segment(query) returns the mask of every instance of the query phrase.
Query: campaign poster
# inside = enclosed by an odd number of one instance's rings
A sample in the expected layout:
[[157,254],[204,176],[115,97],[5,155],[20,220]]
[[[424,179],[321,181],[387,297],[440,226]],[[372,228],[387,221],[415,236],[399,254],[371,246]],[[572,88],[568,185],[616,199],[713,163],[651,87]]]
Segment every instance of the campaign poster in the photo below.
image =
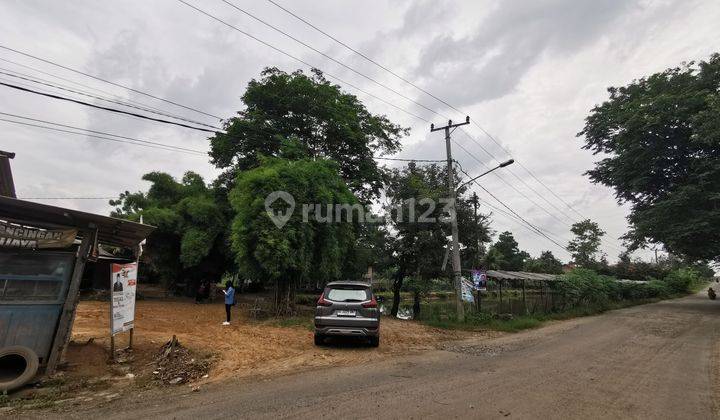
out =
[[111,275],[112,305],[111,318],[111,334],[114,335],[120,332],[128,331],[134,327],[134,318],[137,278],[137,272],[138,262],[124,264],[112,264]]
[[476,290],[485,291],[487,290],[487,273],[483,270],[472,270],[472,276],[474,285]]

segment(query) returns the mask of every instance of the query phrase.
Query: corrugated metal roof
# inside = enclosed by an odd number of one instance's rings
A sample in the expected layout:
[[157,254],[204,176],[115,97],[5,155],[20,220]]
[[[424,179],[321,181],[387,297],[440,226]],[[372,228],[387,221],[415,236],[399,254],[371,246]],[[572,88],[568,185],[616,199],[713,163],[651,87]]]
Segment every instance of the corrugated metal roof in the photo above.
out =
[[491,278],[506,280],[522,280],[545,281],[557,281],[559,275],[554,274],[536,273],[515,271],[493,270],[487,270],[487,276]]
[[32,202],[13,198],[0,196],[0,219],[31,226],[49,229],[61,227],[66,227],[82,229],[89,229],[93,225],[98,231],[98,243],[106,245],[131,248],[136,246],[156,228],[152,226],[90,213]]

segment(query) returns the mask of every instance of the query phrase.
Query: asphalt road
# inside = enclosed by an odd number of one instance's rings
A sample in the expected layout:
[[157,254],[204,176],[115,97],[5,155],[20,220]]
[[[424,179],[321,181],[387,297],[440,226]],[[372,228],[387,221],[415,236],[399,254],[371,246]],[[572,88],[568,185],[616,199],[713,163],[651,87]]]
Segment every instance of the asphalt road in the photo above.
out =
[[[705,419],[717,417],[713,401],[717,393],[716,375],[720,338],[720,301],[711,301],[701,294],[680,299],[613,311],[602,315],[561,322],[542,328],[500,338],[449,344],[445,349],[407,357],[389,359],[365,365],[311,371],[260,382],[240,381],[212,385],[197,392],[126,398],[86,412],[63,413],[62,417],[91,418],[348,418],[625,418]],[[54,417],[49,412],[41,417]]]

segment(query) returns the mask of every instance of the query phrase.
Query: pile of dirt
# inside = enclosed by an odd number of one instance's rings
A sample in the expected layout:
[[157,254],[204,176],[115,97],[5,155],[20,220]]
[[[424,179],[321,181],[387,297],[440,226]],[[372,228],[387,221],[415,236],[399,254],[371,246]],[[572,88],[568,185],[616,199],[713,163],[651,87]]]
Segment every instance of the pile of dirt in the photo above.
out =
[[212,366],[212,360],[207,357],[199,357],[187,348],[182,346],[174,334],[172,339],[163,345],[154,360],[155,370],[153,371],[154,379],[165,384],[174,385],[197,381],[202,378],[206,378]]

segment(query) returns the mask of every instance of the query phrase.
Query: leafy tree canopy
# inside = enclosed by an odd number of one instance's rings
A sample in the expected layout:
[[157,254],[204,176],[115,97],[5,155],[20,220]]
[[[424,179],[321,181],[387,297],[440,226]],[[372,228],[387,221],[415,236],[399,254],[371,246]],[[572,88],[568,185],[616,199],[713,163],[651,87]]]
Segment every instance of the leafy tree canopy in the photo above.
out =
[[[259,167],[240,172],[229,199],[236,213],[231,230],[232,248],[241,273],[247,278],[274,285],[276,292],[276,308],[279,314],[291,313],[296,287],[309,282],[320,288],[328,281],[346,278],[356,278],[360,273],[347,273],[345,268],[353,268],[354,245],[358,228],[357,223],[333,223],[318,222],[313,212],[307,211],[307,222],[303,222],[303,204],[322,204],[321,216],[327,216],[326,204],[357,204],[357,200],[338,173],[338,166],[334,161],[304,159],[295,161],[279,158],[263,158]],[[296,205],[286,223],[278,228],[266,210],[266,197],[276,191],[284,191],[291,195]],[[281,198],[270,204],[272,211],[279,214],[289,211],[292,206]]]
[[567,248],[570,252],[574,261],[578,266],[586,268],[593,268],[596,264],[602,237],[606,233],[601,230],[596,222],[586,219],[572,225],[571,232],[575,235],[575,239],[571,240],[568,244]]
[[618,202],[629,202],[632,206],[628,219],[632,227],[626,237],[633,249],[652,243],[662,243],[669,252],[693,260],[720,260],[720,118],[720,54],[715,54],[707,61],[685,64],[636,81],[624,87],[608,89],[610,96],[609,100],[594,108],[586,120],[585,128],[577,135],[585,138],[584,148],[604,156],[588,174],[591,180],[614,188]]
[[[260,80],[250,80],[242,99],[246,107],[223,124],[227,134],[219,133],[212,137],[210,154],[213,164],[220,168],[244,170],[257,167],[261,162],[261,156],[277,157],[283,149],[282,144],[285,139],[295,139],[299,149],[295,156],[326,157],[338,161],[340,173],[352,191],[365,200],[377,195],[382,185],[382,172],[373,158],[375,154],[396,152],[400,148],[399,140],[410,131],[392,123],[385,116],[371,114],[355,96],[344,92],[339,87],[328,82],[319,70],[313,70],[312,75],[307,75],[300,71],[289,74],[274,68],[267,68],[262,72]],[[231,176],[227,175],[221,178],[228,180]]]
[[217,262],[223,259],[224,230],[227,222],[225,214],[215,201],[213,191],[207,187],[201,176],[193,172],[187,172],[179,183],[168,173],[152,172],[142,177],[151,184],[147,193],[140,192],[132,193],[126,191],[120,195],[120,199],[109,202],[116,207],[111,216],[138,221],[142,214],[144,223],[158,227],[148,238],[145,260],[166,285],[173,285],[177,280],[188,277],[196,282],[203,276],[208,276],[207,280],[217,280],[222,273],[212,269],[224,265]]
[[390,203],[389,209],[392,216],[392,224],[396,233],[395,251],[404,272],[408,275],[419,275],[426,278],[440,274],[442,262],[447,242],[446,237],[449,231],[444,220],[447,215],[443,214],[440,200],[447,198],[446,170],[438,165],[417,165],[413,162],[401,169],[394,169],[389,172],[386,193]]

